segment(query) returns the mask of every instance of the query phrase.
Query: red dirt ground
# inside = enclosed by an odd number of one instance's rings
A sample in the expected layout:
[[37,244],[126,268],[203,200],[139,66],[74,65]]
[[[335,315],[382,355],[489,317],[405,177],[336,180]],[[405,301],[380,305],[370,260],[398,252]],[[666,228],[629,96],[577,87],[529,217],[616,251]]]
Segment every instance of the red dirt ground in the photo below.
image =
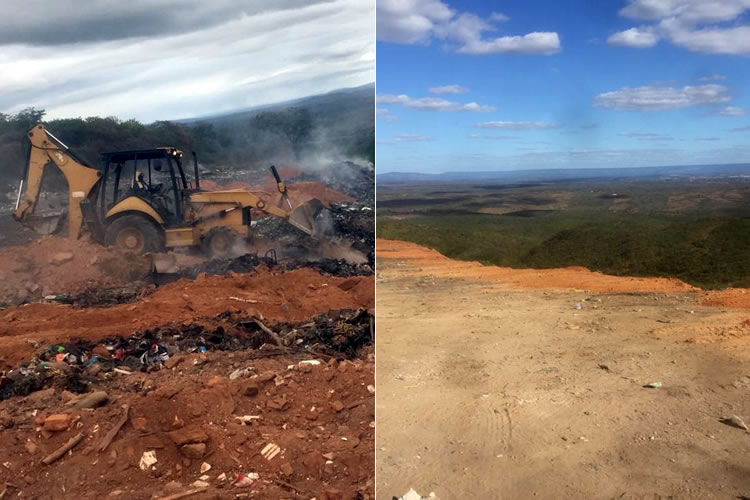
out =
[[[300,321],[334,309],[357,307],[374,308],[374,277],[340,278],[322,275],[311,269],[300,269],[281,273],[262,270],[246,274],[234,274],[227,276],[199,276],[195,281],[183,280],[164,286],[151,295],[132,304],[123,304],[106,308],[76,308],[68,305],[45,303],[34,303],[0,311],[0,369],[9,368],[33,355],[36,343],[62,342],[71,338],[97,339],[109,336],[125,336],[137,331],[173,322],[183,322],[201,318],[212,318],[224,312],[240,312],[259,316],[270,323]],[[345,291],[336,286],[348,280],[355,280],[358,284]]]
[[624,293],[647,292],[680,293],[699,291],[698,289],[677,279],[620,277],[607,275],[589,270],[583,267],[573,267],[554,269],[516,269],[493,266],[485,266],[477,262],[456,261],[445,256],[434,250],[409,242],[378,239],[376,243],[378,256],[391,259],[407,259],[422,268],[422,273],[440,277],[449,277],[492,281],[518,288],[533,289],[577,289],[600,293]]
[[[248,352],[214,353],[185,355],[176,367],[149,374],[97,374],[94,389],[107,391],[112,399],[100,409],[74,410],[64,404],[74,395],[54,388],[0,402],[0,496],[7,487],[8,498],[67,499],[109,498],[138,499],[162,498],[200,488],[192,485],[203,476],[204,490],[188,497],[196,500],[245,498],[270,499],[365,499],[374,498],[374,362],[361,360],[324,363],[307,371],[287,369],[302,358],[248,359]],[[203,435],[206,447],[201,458],[187,458],[177,445],[172,433],[185,434],[190,428]],[[67,455],[50,465],[40,464],[41,459],[81,432],[87,437]],[[128,419],[106,451],[100,453],[95,448],[123,414],[123,405],[131,406]],[[41,424],[48,415],[65,413],[73,418],[69,428],[53,433],[42,430]],[[260,479],[250,487],[231,486],[237,474],[257,472]],[[228,379],[228,375],[237,368],[254,367],[255,378]],[[143,471],[138,465],[144,452],[155,452],[157,463]],[[260,452],[269,442],[280,446],[281,452],[269,461]],[[245,414],[260,417],[245,426],[236,418]]]
[[[145,275],[149,269],[149,264],[147,259],[130,255],[122,255],[117,250],[90,243],[84,240],[72,240],[61,237],[48,236],[25,245],[3,248],[0,252],[0,304],[40,297],[51,294],[66,294],[79,292],[94,286],[111,286],[124,285]],[[56,263],[53,258],[57,255],[63,262]]]

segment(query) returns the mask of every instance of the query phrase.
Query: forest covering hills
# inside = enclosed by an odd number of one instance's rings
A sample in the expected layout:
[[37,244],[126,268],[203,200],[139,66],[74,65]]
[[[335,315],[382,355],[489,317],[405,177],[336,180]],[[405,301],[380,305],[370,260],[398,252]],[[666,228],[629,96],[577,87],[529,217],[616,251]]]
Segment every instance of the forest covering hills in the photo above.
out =
[[45,120],[45,110],[29,108],[14,114],[0,113],[0,189],[16,184],[22,174],[27,152],[26,132],[36,123],[44,122],[50,131],[90,164],[98,165],[100,152],[148,148],[169,145],[188,151],[196,151],[202,165],[229,168],[245,168],[273,162],[305,165],[309,162],[361,159],[374,163],[375,149],[374,85],[370,84],[361,87],[337,90],[324,94],[232,113],[177,121],[158,121],[146,124],[133,120],[121,120],[116,117],[94,117]]

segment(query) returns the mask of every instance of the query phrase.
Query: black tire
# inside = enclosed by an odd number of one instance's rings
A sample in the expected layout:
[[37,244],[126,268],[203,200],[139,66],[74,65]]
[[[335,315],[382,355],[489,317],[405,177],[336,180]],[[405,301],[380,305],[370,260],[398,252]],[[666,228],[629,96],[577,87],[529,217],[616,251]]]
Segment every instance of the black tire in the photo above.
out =
[[165,240],[163,232],[156,224],[144,216],[132,214],[134,215],[126,215],[116,218],[107,225],[105,232],[105,241],[106,245],[116,247],[124,251],[140,254],[151,252],[159,252],[164,250],[165,246]]
[[227,227],[215,227],[210,230],[203,239],[202,244],[203,253],[210,258],[225,258],[230,257],[235,250],[236,244],[240,242],[240,235],[235,231]]

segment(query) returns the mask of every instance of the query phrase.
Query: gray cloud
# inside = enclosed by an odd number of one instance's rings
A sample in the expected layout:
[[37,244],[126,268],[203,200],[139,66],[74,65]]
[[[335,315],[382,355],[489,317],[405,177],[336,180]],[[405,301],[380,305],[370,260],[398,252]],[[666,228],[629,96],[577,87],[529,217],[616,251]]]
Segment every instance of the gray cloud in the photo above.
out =
[[[83,41],[53,47],[30,43],[0,44],[0,111],[12,112],[28,106],[46,108],[51,118],[99,115],[144,120],[186,118],[276,102],[344,87],[357,86],[374,80],[374,6],[371,0],[334,0],[323,2],[283,1],[245,2],[241,10],[228,0],[199,3],[195,0],[154,0],[148,4],[155,8],[149,15],[160,20],[163,31],[136,38],[122,38],[124,31],[113,30],[107,40]],[[114,11],[140,15],[146,0],[129,1],[130,7],[113,7]],[[98,2],[91,13],[84,13],[82,23],[115,2]],[[194,11],[196,21],[185,21],[183,30],[170,32],[166,27],[179,25],[185,16],[194,16],[184,11]],[[53,8],[63,3],[48,1]]]
[[203,29],[246,16],[252,16],[275,11],[292,10],[332,0],[278,0],[271,2],[260,0],[248,0],[240,2],[233,0],[99,0],[82,2],[78,0],[4,0],[3,5],[3,15],[0,19],[0,44],[52,45],[144,37],[161,37]]

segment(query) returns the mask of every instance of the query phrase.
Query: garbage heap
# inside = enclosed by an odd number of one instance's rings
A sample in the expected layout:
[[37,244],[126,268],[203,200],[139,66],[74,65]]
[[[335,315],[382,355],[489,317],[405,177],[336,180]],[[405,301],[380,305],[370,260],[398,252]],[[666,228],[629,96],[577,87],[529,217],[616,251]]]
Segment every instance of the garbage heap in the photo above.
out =
[[48,346],[27,363],[0,375],[0,401],[13,396],[23,396],[50,386],[59,387],[74,393],[86,392],[95,374],[114,371],[125,374],[154,371],[169,366],[169,361],[178,354],[255,349],[259,357],[278,354],[302,354],[338,359],[353,358],[362,347],[372,344],[374,337],[374,318],[366,309],[344,309],[319,315],[312,320],[301,324],[281,323],[269,328],[257,317],[233,317],[230,312],[218,317],[225,324],[209,328],[195,321],[187,324],[174,323],[138,332],[128,337],[110,337],[94,341],[80,340]]

